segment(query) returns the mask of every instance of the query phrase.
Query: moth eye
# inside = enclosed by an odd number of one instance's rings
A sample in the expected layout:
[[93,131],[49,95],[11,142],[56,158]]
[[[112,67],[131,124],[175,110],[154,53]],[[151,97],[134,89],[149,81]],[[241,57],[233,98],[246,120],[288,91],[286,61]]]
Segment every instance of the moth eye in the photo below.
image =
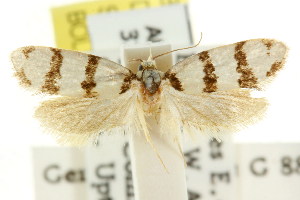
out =
[[138,70],[141,71],[143,70],[143,66],[141,65],[139,65]]

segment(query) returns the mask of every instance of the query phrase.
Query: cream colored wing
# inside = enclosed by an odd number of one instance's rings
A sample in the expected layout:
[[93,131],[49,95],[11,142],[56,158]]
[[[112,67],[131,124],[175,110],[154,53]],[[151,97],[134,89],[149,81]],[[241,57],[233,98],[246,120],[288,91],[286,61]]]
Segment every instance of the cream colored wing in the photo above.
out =
[[140,128],[140,126],[137,111],[137,90],[128,90],[127,92],[120,95],[116,98],[112,99],[104,100],[97,98],[67,97],[60,97],[40,103],[42,104],[36,110],[35,116],[40,122],[42,127],[46,128],[46,130],[56,136],[59,143],[74,145],[82,145],[95,138],[100,132],[104,132],[108,133],[116,131],[122,133],[130,131],[131,132],[137,130],[134,128]]
[[282,69],[287,53],[287,47],[281,42],[268,39],[254,39],[223,46],[199,53],[188,58],[176,64],[167,72],[167,76],[172,76],[177,78],[181,84],[184,93],[189,94],[200,94],[203,92],[211,93],[209,92],[223,91],[241,88],[261,88],[265,83],[269,82],[270,78],[274,76],[278,70]]
[[103,58],[88,54],[67,50],[45,47],[40,47],[30,46],[17,49],[12,53],[11,57],[16,73],[15,73],[23,86],[35,92],[39,92],[56,95],[82,97],[94,97],[96,96],[102,99],[113,98],[119,94],[125,78],[131,75],[131,71],[118,64]]
[[219,133],[230,132],[236,131],[255,122],[262,117],[267,107],[267,101],[263,98],[253,98],[250,94],[250,90],[244,89],[236,89],[224,91],[219,91],[211,93],[204,93],[197,95],[192,95],[181,92],[168,85],[164,85],[162,92],[162,99],[160,121],[162,127],[163,125],[163,132],[174,133],[176,135],[180,134],[180,125],[187,129],[194,128],[215,137],[220,137]]

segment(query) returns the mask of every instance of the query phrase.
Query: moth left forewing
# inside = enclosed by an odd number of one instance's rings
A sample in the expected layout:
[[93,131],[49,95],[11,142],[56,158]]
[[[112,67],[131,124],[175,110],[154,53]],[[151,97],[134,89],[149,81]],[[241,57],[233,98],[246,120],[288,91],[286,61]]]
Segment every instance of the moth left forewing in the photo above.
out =
[[210,92],[222,91],[240,88],[250,88],[259,89],[269,82],[283,66],[287,55],[287,47],[281,42],[275,40],[265,39],[254,39],[223,46],[199,53],[188,58],[180,62],[173,66],[173,68],[168,72],[175,75],[181,83],[185,93],[190,94],[200,94],[203,92],[212,93]]
[[93,97],[97,96],[103,98],[115,98],[119,93],[125,78],[131,75],[131,71],[118,64],[103,58],[89,54],[73,51],[54,48],[30,46],[17,49],[17,50],[12,53],[11,57],[17,76],[24,87],[34,92],[40,92],[53,95],[84,97]]

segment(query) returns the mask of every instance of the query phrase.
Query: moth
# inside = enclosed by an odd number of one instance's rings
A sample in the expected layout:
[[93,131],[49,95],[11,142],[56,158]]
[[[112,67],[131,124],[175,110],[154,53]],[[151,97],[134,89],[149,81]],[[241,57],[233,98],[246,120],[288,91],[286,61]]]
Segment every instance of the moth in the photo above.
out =
[[262,89],[276,74],[283,67],[287,54],[287,47],[282,42],[270,39],[252,39],[204,51],[187,58],[176,64],[166,72],[159,71],[156,66],[155,59],[160,56],[149,56],[148,60],[137,59],[137,74],[127,68],[104,58],[74,51],[54,48],[31,46],[20,48],[14,51],[11,56],[15,71],[15,75],[19,80],[21,85],[32,92],[53,95],[51,99],[41,103],[35,112],[35,116],[45,128],[55,136],[61,144],[82,145],[96,138],[99,133],[113,133],[122,131],[134,134],[144,134],[147,141],[151,143],[151,134],[147,125],[147,117],[154,116],[161,128],[162,133],[176,140],[181,134],[182,129],[190,133],[197,131],[205,133],[218,138],[221,133],[236,131],[257,121],[263,116],[268,104],[266,99],[251,96],[251,91]]

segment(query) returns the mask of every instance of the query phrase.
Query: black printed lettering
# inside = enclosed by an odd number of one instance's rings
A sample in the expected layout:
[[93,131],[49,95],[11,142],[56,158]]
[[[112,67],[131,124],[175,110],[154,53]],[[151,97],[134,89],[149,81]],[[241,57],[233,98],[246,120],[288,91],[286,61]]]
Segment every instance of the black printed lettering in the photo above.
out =
[[114,163],[111,163],[107,164],[102,164],[97,167],[95,172],[97,177],[101,179],[111,180],[115,179],[115,176],[113,170],[114,172]]
[[129,146],[128,142],[126,142],[123,149],[123,153],[124,157],[129,158],[129,153],[128,152]]
[[93,183],[91,186],[96,189],[97,193],[101,195],[101,198],[98,200],[112,200],[112,199],[109,194],[110,194],[110,184],[107,182],[98,184]]
[[227,170],[227,172],[217,173],[215,172],[211,173],[210,179],[212,184],[216,184],[217,180],[227,183],[230,183],[230,174]]
[[198,162],[199,161],[198,157],[199,159],[200,148],[196,148],[194,149],[189,151],[185,153],[184,154],[186,161],[188,167],[198,170],[202,169],[201,168]]
[[283,156],[281,160],[281,170],[282,174],[288,176],[286,175],[298,174],[299,176],[300,172],[300,156],[294,159],[290,156]]
[[132,9],[137,8],[150,7],[150,2],[145,0],[136,0],[130,3],[130,8]]
[[84,10],[80,10],[76,11],[73,11],[68,13],[66,17],[67,17],[67,20],[70,25],[69,34],[72,39],[72,47],[74,50],[78,50],[81,48],[80,45],[85,45],[89,40],[86,24],[85,25],[86,14]]
[[188,190],[188,200],[197,200],[201,199],[201,195],[198,193],[194,191]]
[[300,156],[298,156],[296,160],[296,165],[297,163],[296,170],[296,171],[299,175],[300,173]]
[[281,170],[284,175],[289,175],[293,173],[293,170],[291,165],[292,161],[293,160],[289,157],[286,156],[281,159],[282,165],[282,170]]
[[49,165],[49,166],[45,168],[43,175],[43,176],[46,181],[46,182],[54,184],[59,183],[64,180],[67,182],[72,183],[84,182],[85,180],[85,174],[83,169],[78,169],[76,170],[72,169],[65,171],[62,170],[59,165],[55,164],[51,165]]
[[65,175],[65,177],[66,181],[71,182],[84,182],[85,180],[84,171],[82,170],[69,170]]
[[109,5],[105,7],[102,6],[98,8],[98,11],[99,13],[106,12],[118,11],[119,10],[117,6],[117,5],[112,4],[110,5]]
[[162,31],[161,30],[161,29],[153,27],[147,26],[146,27],[146,28],[149,32],[149,37],[148,35],[147,41],[156,42],[158,42],[162,40],[161,38],[158,38]]
[[122,40],[126,41],[133,40],[137,40],[139,36],[139,34],[138,30],[134,29],[136,30],[133,30],[128,33],[126,33],[123,31],[120,32],[120,36]]
[[160,4],[162,5],[176,3],[180,3],[180,0],[160,0]]
[[59,183],[61,181],[61,177],[58,172],[59,172],[60,168],[58,165],[51,165],[47,167],[44,172],[44,178],[47,182],[52,183]]
[[124,146],[123,150],[123,154],[127,160],[125,164],[125,184],[126,196],[126,200],[134,200],[134,189],[132,177],[131,164],[128,151],[129,146],[127,142]]
[[215,139],[214,139],[210,141],[209,146],[210,144],[210,148],[211,150],[210,155],[212,159],[222,159],[223,157],[222,151],[221,147],[222,149],[222,144],[224,143],[220,142],[219,142]]
[[258,176],[263,176],[267,175],[268,171],[268,170],[265,165],[266,161],[267,160],[263,157],[259,157],[252,160],[254,161],[251,161],[250,166],[250,170],[253,175]]

